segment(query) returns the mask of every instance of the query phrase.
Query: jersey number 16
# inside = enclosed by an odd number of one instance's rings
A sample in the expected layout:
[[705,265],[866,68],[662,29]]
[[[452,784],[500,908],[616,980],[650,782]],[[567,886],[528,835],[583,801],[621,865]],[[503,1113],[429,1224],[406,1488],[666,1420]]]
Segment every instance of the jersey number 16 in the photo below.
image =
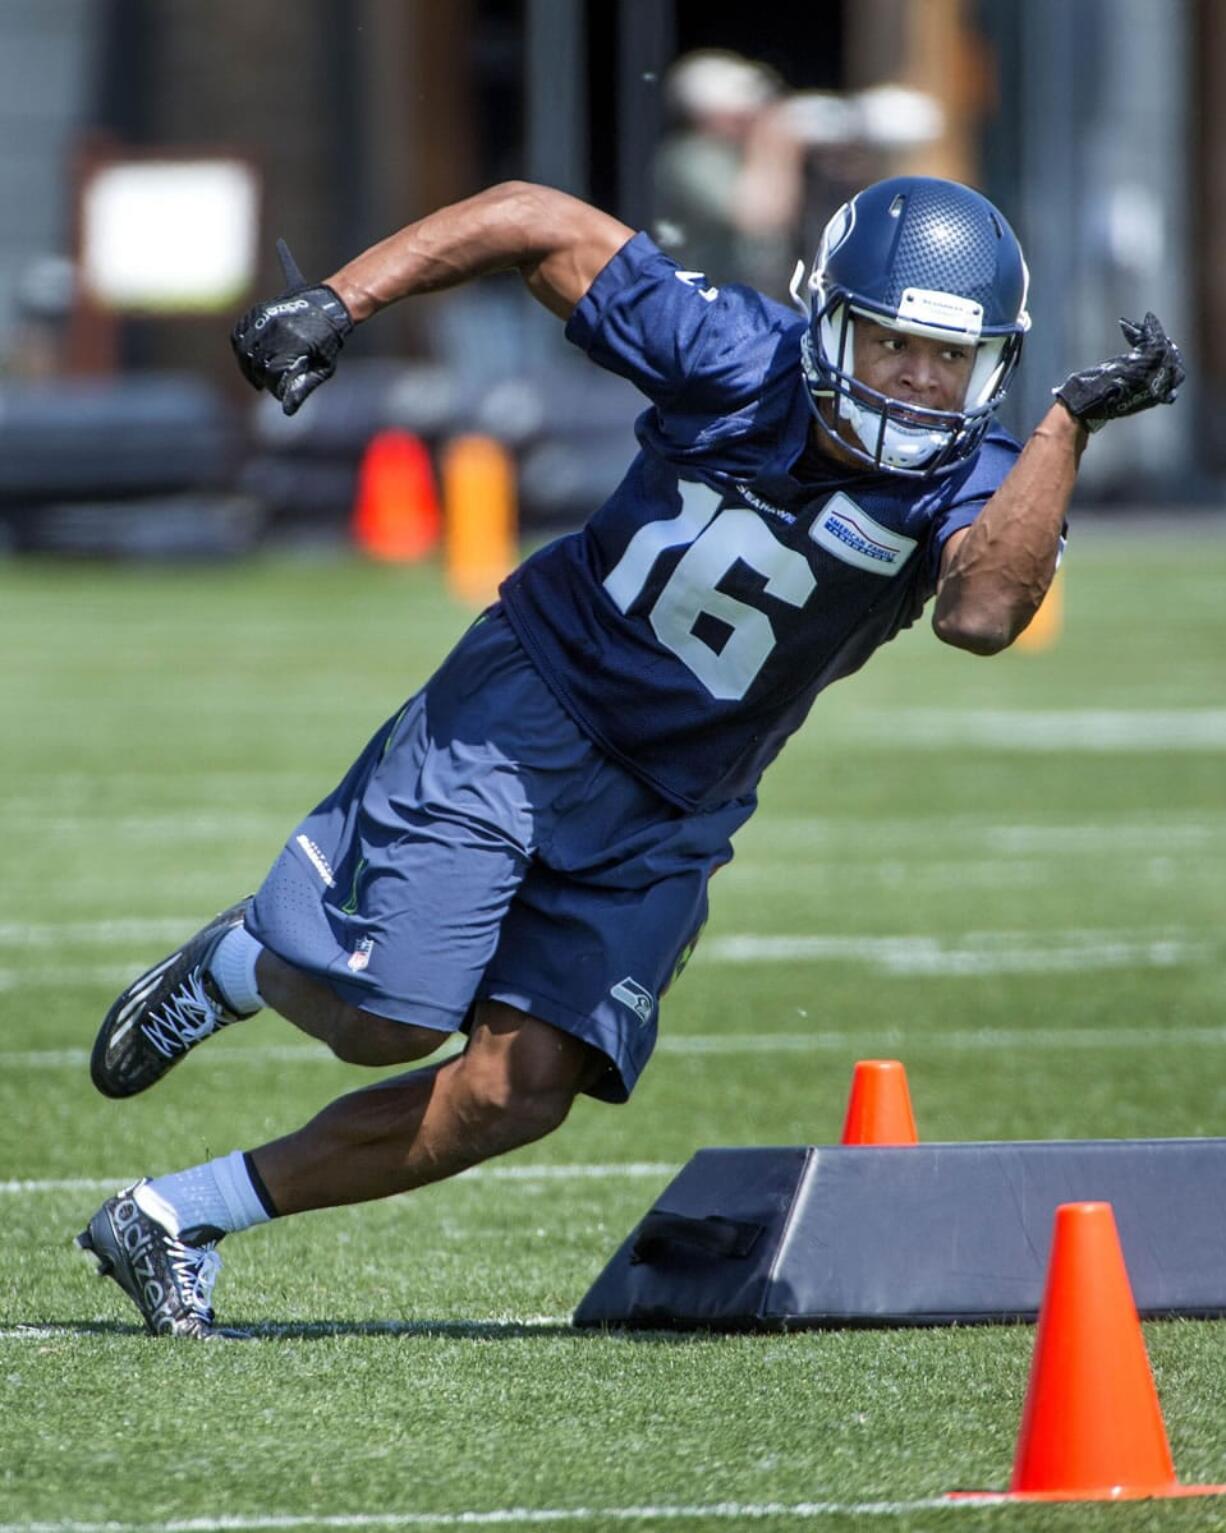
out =
[[[744,696],[771,654],[777,639],[768,615],[716,587],[738,560],[764,577],[766,593],[799,609],[815,590],[816,580],[807,558],[779,542],[759,516],[745,507],[731,507],[716,515],[721,494],[703,483],[680,481],[682,508],[677,516],[648,523],[635,532],[621,558],[602,583],[621,612],[627,612],[646,585],[656,561],[667,548],[689,545],[647,616],[658,640],[684,663],[714,698],[734,701]],[[731,631],[718,651],[695,633],[696,622],[704,613],[718,620]]]

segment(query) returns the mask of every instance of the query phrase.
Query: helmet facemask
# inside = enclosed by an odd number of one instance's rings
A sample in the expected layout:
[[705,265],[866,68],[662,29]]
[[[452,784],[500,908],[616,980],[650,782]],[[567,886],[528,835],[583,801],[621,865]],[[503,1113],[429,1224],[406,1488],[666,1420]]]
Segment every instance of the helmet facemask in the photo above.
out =
[[[802,339],[802,365],[815,418],[824,432],[865,466],[898,474],[925,477],[950,469],[980,445],[1018,360],[1020,337],[996,336],[979,340],[909,324],[900,324],[888,316],[856,308],[838,293],[814,313],[808,333]],[[855,377],[856,312],[886,328],[954,344],[975,345],[975,358],[961,409],[945,411],[926,408],[879,392]],[[838,429],[841,421],[849,424],[854,441]]]

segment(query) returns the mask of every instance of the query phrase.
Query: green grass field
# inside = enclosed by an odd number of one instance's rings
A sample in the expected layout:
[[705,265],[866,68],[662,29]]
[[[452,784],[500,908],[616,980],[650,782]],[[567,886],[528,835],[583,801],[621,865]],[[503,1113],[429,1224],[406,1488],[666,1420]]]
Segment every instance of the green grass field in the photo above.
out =
[[[396,1200],[273,1224],[228,1242],[216,1299],[223,1321],[253,1328],[255,1342],[204,1347],[146,1339],[125,1299],[69,1243],[104,1194],[137,1173],[169,1170],[282,1132],[361,1079],[270,1015],[209,1045],[149,1096],[121,1105],[94,1095],[85,1061],[102,1010],[127,978],[261,878],[286,833],[448,646],[466,620],[428,573],[289,562],[173,574],[27,565],[0,568],[0,822],[0,1529],[550,1526],[694,1528],[756,1523],[827,1528],[1226,1529],[1226,1501],[1062,1508],[936,1508],[927,1503],[949,1488],[1006,1484],[1034,1332],[1028,1327],[747,1336],[596,1336],[572,1332],[567,1317],[609,1255],[693,1149],[706,1145],[826,1142],[837,1138],[852,1061],[885,1053],[907,1062],[921,1137],[929,1140],[1208,1135],[1226,1127],[1226,781],[1226,538],[1180,528],[1160,537],[1096,529],[1069,553],[1066,633],[1052,651],[979,661],[943,648],[925,630],[906,636],[826,697],[766,781],[762,808],[718,881],[705,943],[665,1007],[661,1049],[629,1107],[582,1103],[555,1137],[457,1182]],[[1145,1327],[1178,1471],[1185,1482],[1226,1480],[1226,1324],[1176,1322]],[[811,939],[774,958],[751,939]]]

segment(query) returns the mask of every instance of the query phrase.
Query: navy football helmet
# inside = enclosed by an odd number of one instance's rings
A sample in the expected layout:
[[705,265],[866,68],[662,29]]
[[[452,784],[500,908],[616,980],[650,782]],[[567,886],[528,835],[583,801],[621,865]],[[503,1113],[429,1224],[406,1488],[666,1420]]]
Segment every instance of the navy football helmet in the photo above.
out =
[[[870,468],[923,478],[953,469],[979,446],[1012,378],[1030,320],[1026,310],[1028,273],[1019,243],[1006,220],[986,198],[968,187],[941,179],[905,176],[879,182],[856,194],[827,224],[807,283],[808,303],[799,292],[804,263],[799,263],[791,293],[810,321],[802,342],[802,365],[812,408],[821,429]],[[975,361],[961,410],[926,410],[877,392],[855,379],[855,320],[859,314],[891,329],[975,349]],[[853,442],[837,429],[844,420],[850,425]]]

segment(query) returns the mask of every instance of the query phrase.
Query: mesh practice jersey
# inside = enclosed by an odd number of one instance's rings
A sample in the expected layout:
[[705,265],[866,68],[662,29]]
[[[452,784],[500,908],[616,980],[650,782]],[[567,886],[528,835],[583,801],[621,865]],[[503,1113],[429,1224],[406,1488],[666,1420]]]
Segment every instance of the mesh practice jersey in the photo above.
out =
[[806,449],[813,424],[799,361],[804,317],[744,286],[714,287],[665,256],[645,234],[638,234],[608,263],[574,311],[566,333],[593,361],[631,380],[653,403],[635,423],[640,449],[622,482],[582,530],[557,540],[526,561],[502,586],[504,608],[523,645],[562,704],[599,745],[677,805],[702,809],[748,793],[825,686],[861,667],[876,648],[915,621],[936,585],[941,552],[950,533],[971,523],[1016,461],[1019,444],[997,428],[958,469],[929,481],[847,469]]

